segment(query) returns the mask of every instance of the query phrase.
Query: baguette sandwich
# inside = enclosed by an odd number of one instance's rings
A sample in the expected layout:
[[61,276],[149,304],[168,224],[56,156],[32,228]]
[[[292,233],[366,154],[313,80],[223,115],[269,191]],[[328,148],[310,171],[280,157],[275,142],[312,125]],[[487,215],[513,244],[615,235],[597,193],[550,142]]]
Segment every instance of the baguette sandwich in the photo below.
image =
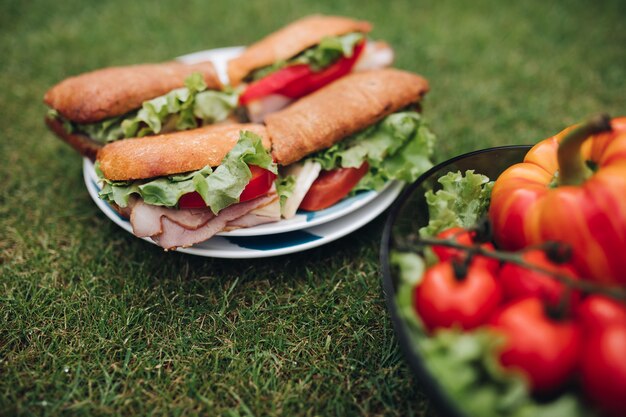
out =
[[314,15],[296,21],[273,33],[245,49],[242,54],[228,62],[228,74],[231,85],[236,86],[244,85],[240,98],[240,103],[246,110],[248,118],[254,122],[262,122],[266,115],[284,107],[294,100],[306,95],[353,71],[381,68],[391,65],[393,58],[393,51],[386,43],[367,40],[367,34],[371,29],[370,23],[343,17]]
[[105,68],[65,79],[51,88],[44,96],[44,101],[50,108],[45,122],[53,132],[72,146],[81,154],[93,160],[98,150],[106,143],[120,139],[188,129],[226,119],[237,105],[238,96],[233,92],[222,90],[222,85],[211,62],[204,62],[190,65],[177,62],[160,63]]
[[103,185],[99,197],[112,205],[122,215],[129,218],[135,235],[139,237],[149,237],[165,249],[190,246],[208,239],[220,231],[260,224],[280,220],[280,205],[274,182],[276,175],[276,166],[270,154],[270,141],[264,126],[249,124],[224,124],[144,138],[129,139],[108,144],[97,153],[96,171]]
[[429,89],[428,81],[418,75],[395,69],[383,69],[350,74],[303,98],[286,108],[267,117],[266,124],[272,143],[272,154],[275,161],[281,165],[281,182],[290,183],[290,195],[283,206],[283,217],[291,218],[298,209],[312,211],[324,209],[334,204],[350,193],[360,190],[378,189],[390,179],[411,182],[432,166],[430,159],[434,144],[434,137],[424,123],[420,113],[420,102]]

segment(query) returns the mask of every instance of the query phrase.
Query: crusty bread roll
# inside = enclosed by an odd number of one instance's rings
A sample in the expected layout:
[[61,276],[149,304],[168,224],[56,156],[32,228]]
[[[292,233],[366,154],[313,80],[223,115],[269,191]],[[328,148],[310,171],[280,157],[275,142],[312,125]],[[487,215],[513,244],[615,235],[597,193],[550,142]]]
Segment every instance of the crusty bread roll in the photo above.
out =
[[78,133],[68,133],[64,127],[62,122],[56,118],[46,117],[45,121],[48,127],[60,138],[66,142],[76,150],[81,155],[88,158],[93,161],[96,159],[97,152],[102,148],[102,145],[86,136]]
[[253,70],[267,66],[281,60],[286,60],[319,43],[324,37],[341,35],[353,32],[361,32],[366,33],[371,30],[371,24],[365,21],[360,21],[344,17],[332,16],[313,15],[298,20],[269,35],[250,46],[239,56],[228,62],[228,72],[230,84],[236,86]]
[[270,141],[264,126],[257,124],[223,124],[207,126],[195,129],[155,136],[123,140],[111,143],[103,147],[98,153],[97,159],[104,177],[110,180],[128,180],[143,179],[176,174],[197,170],[209,165],[213,167],[218,166],[227,153],[232,149],[239,139],[240,131],[246,130],[261,136],[265,148],[270,149]]
[[346,137],[363,129],[379,121],[390,114],[420,100],[429,88],[428,82],[419,75],[395,69],[384,69],[350,74],[307,96],[281,111],[268,115],[265,120],[268,132],[272,141],[272,155],[279,164],[287,165],[297,161],[309,154],[329,147]]
[[204,62],[190,65],[172,61],[163,63],[113,67],[97,70],[68,78],[55,85],[45,94],[44,101],[47,105],[56,110],[64,117],[76,123],[92,123],[111,117],[118,116],[140,107],[144,101],[163,95],[177,88],[184,86],[185,79],[194,72],[201,72],[209,89],[221,89],[222,86],[212,62]]

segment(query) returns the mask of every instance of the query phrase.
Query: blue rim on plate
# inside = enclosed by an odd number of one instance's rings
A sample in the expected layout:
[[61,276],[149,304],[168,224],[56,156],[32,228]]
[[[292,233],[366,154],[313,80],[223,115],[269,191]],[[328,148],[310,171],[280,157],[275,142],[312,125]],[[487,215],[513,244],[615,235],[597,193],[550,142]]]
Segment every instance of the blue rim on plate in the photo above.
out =
[[477,173],[486,175],[493,181],[509,166],[520,161],[532,146],[526,145],[512,145],[485,149],[463,154],[438,164],[420,176],[416,181],[406,188],[390,209],[382,234],[380,252],[382,286],[386,302],[401,350],[413,373],[428,397],[441,415],[449,417],[467,417],[448,395],[428,369],[423,359],[414,347],[408,328],[401,317],[396,303],[397,287],[397,277],[391,267],[389,259],[390,251],[395,247],[395,236],[400,230],[402,235],[416,233],[418,229],[428,223],[428,213],[424,195],[426,190],[440,187],[436,180],[448,172],[460,170],[462,173],[471,168]]

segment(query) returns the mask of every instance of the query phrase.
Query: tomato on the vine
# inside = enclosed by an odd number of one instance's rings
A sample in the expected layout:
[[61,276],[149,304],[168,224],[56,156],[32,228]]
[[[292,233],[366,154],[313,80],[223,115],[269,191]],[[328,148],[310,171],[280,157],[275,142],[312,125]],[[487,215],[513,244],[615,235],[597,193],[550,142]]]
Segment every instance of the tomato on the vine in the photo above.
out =
[[586,393],[609,417],[623,417],[626,409],[626,325],[613,324],[602,328],[590,334],[584,344],[581,359],[581,371],[583,388]]
[[466,276],[457,278],[452,262],[443,262],[430,267],[425,273],[420,284],[415,287],[413,297],[414,306],[427,329],[445,328],[457,325],[464,329],[472,329],[484,323],[496,309],[502,298],[500,287],[491,271],[483,266],[469,265]]
[[[442,239],[451,239],[458,243],[467,246],[475,245],[474,233],[461,227],[455,226],[438,233],[437,238]],[[452,260],[461,260],[466,256],[466,252],[460,249],[439,245],[430,246],[441,262]],[[495,274],[498,271],[500,264],[498,260],[493,258],[477,255],[472,259],[472,263],[476,263],[481,266],[485,267]],[[494,245],[488,242],[481,245],[482,248],[491,251],[495,250]]]
[[[589,295],[579,304],[576,310],[576,315],[584,330],[588,332],[598,330],[613,324],[617,324],[626,327],[626,305],[607,297],[599,295]],[[624,353],[626,356],[626,349]]]
[[[552,275],[543,273],[514,263],[505,263],[501,268],[498,277],[503,288],[505,299],[512,300],[523,298],[530,296],[536,296],[549,305],[554,306],[559,304],[568,289],[566,285],[555,279]],[[572,279],[577,279],[576,273],[573,267],[567,264],[563,264],[557,265],[549,260],[544,251],[540,250],[532,250],[524,253],[522,256],[525,262],[531,265],[537,266],[552,272],[559,273],[569,276]],[[570,295],[570,305],[575,305],[580,298],[580,293],[577,291],[572,291]]]
[[493,316],[490,321],[490,327],[504,336],[505,341],[499,357],[501,364],[507,368],[515,368],[521,370],[527,377],[533,391],[542,393],[554,391],[560,388],[574,372],[578,364],[581,345],[581,331],[579,325],[570,319],[553,319],[548,317],[542,300],[538,297],[530,297],[514,301],[504,307]]

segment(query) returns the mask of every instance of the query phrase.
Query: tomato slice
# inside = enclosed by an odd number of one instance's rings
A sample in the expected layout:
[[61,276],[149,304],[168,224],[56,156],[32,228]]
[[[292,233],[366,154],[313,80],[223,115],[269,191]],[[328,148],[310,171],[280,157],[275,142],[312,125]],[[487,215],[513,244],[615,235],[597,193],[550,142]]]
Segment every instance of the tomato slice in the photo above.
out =
[[277,175],[270,171],[254,165],[249,166],[252,174],[252,177],[241,194],[239,200],[241,202],[251,200],[267,193],[271,187]]
[[294,99],[299,98],[312,92],[349,73],[352,68],[358,59],[365,46],[365,40],[356,45],[353,53],[351,57],[342,57],[328,67],[318,72],[313,71],[309,65],[303,64],[288,66],[250,84],[240,97],[240,104],[244,105],[250,102],[272,94],[279,94]]
[[178,207],[181,209],[186,209],[203,208],[207,207],[206,204],[198,192],[192,192],[183,195],[179,198],[178,203]]
[[[252,175],[251,179],[242,192],[239,199],[240,202],[251,200],[267,193],[271,187],[277,175],[270,171],[254,165],[249,166]],[[206,208],[206,204],[200,195],[196,191],[182,195],[178,202],[178,207],[181,209]]]
[[369,170],[369,164],[365,162],[358,168],[341,168],[329,171],[323,171],[313,183],[299,206],[300,209],[308,211],[314,211],[323,209],[331,206],[346,196]]

